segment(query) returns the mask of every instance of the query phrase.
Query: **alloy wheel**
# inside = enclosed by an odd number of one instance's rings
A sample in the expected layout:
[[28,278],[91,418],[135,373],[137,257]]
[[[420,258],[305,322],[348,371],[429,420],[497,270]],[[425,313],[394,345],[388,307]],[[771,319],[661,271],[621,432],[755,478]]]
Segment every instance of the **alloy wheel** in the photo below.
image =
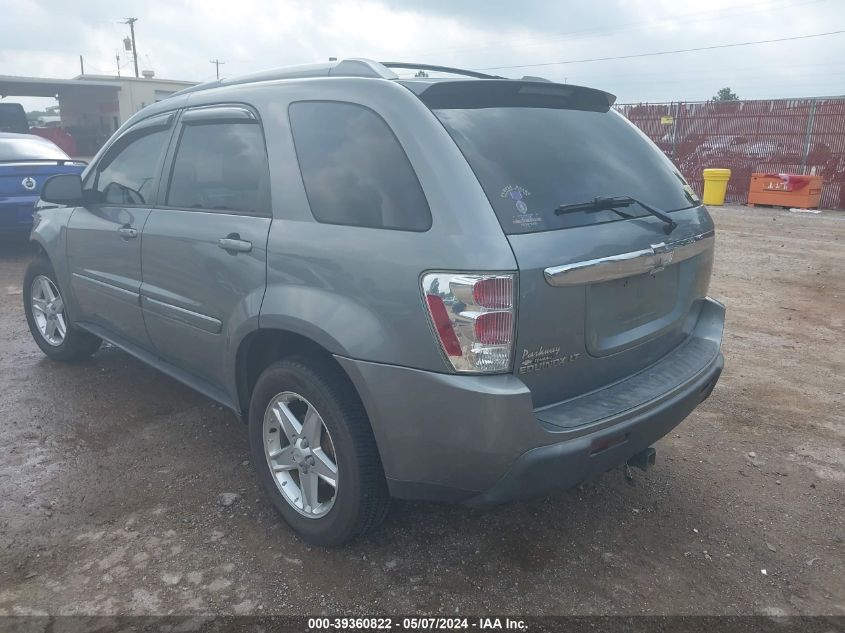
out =
[[330,433],[317,409],[302,396],[293,392],[282,392],[272,399],[265,412],[263,424],[263,439],[265,456],[277,488],[287,502],[303,516],[314,519],[322,517],[330,511],[336,499],[338,488],[338,470],[335,448]]
[[64,342],[67,331],[67,322],[65,317],[63,300],[55,284],[48,276],[38,275],[33,280],[31,287],[31,303],[32,315],[39,332],[44,340],[52,346],[57,347]]

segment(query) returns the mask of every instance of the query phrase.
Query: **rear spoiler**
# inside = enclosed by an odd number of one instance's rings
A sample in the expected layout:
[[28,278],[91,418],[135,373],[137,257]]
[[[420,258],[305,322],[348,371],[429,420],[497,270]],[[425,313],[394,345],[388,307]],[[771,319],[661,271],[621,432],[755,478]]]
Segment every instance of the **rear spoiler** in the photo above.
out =
[[433,82],[404,81],[400,82],[414,92],[430,109],[469,109],[503,107],[529,107],[580,110],[584,111],[607,112],[616,100],[616,96],[601,90],[574,85],[531,80],[482,79],[474,80],[439,81]]

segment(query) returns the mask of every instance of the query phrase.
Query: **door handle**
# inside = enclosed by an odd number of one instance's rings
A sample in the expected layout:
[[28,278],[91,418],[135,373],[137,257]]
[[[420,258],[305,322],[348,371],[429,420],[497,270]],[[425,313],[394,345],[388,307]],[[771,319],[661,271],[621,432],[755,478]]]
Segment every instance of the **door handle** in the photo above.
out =
[[118,227],[118,232],[122,237],[126,239],[137,238],[138,234],[138,230],[129,226],[124,226],[119,228]]
[[253,246],[250,241],[240,239],[240,235],[236,233],[232,233],[227,236],[218,240],[218,246],[223,249],[233,254],[239,252],[246,253],[251,251]]

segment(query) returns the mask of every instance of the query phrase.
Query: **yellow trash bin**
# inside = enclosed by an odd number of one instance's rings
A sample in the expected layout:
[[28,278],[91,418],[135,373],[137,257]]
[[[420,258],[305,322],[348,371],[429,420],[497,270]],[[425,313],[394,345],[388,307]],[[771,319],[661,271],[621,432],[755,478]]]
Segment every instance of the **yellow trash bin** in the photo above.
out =
[[716,206],[723,205],[725,200],[727,185],[731,175],[731,169],[724,169],[712,168],[703,170],[704,185],[703,198],[704,205],[712,205]]

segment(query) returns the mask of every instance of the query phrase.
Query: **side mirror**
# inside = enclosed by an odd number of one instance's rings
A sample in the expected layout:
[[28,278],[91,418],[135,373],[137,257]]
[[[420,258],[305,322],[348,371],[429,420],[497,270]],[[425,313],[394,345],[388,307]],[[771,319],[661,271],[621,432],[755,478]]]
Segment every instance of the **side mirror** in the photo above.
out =
[[42,187],[40,197],[43,202],[65,206],[77,206],[83,204],[83,195],[82,180],[79,174],[57,174],[47,179]]

